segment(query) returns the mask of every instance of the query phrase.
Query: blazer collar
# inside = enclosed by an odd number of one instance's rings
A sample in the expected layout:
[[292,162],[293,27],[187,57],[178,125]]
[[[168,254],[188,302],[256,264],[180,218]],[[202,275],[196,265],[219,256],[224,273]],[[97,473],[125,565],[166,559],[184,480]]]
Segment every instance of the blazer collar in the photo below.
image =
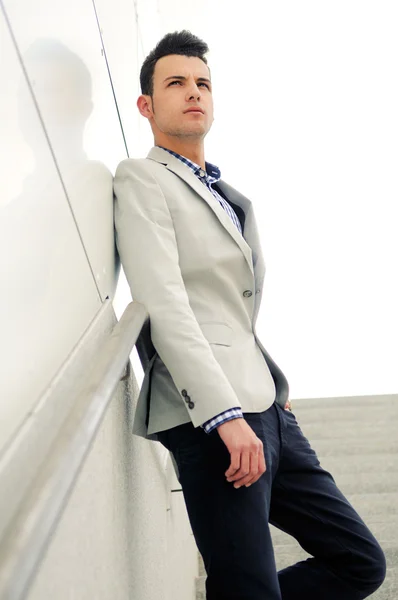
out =
[[249,246],[250,227],[251,221],[250,216],[252,212],[251,207],[251,202],[245,197],[221,179],[216,184],[231,202],[241,207],[246,214],[245,227],[242,236],[233,222],[217,200],[210,191],[197,177],[193,172],[176,157],[161,148],[153,146],[146,157],[162,164],[169,170],[182,179],[196,191],[215,213],[219,220],[241,249],[246,259],[253,274],[254,274],[254,266],[257,260],[258,253],[255,242],[253,247]]

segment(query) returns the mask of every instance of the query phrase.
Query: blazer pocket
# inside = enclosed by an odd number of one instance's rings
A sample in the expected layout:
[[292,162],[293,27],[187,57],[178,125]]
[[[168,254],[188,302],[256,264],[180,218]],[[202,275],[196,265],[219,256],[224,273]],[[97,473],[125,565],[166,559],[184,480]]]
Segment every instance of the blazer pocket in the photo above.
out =
[[203,322],[199,324],[205,337],[210,344],[214,344],[227,346],[231,346],[233,337],[233,331],[231,327],[227,324],[223,322],[217,322],[214,321],[210,322]]

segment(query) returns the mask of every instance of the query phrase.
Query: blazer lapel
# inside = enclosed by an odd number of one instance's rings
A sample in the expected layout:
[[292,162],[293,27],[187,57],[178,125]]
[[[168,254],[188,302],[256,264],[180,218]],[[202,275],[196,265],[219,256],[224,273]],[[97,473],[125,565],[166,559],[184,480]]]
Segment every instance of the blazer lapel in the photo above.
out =
[[215,185],[216,189],[218,187],[228,200],[242,208],[245,214],[245,224],[243,234],[252,251],[252,258],[256,284],[259,288],[262,284],[265,276],[265,265],[261,248],[261,244],[251,201],[237,190],[221,179]]
[[253,274],[254,270],[255,258],[257,258],[257,252],[251,247],[249,239],[252,228],[250,225],[251,219],[247,222],[248,213],[251,205],[250,201],[227,184],[220,179],[215,185],[229,198],[233,195],[230,201],[240,206],[244,211],[246,216],[245,225],[242,236],[229,216],[209,190],[196,176],[192,171],[177,158],[161,148],[157,147],[153,147],[149,152],[147,158],[163,164],[170,170],[182,179],[195,190],[214,212],[219,220],[241,249]]

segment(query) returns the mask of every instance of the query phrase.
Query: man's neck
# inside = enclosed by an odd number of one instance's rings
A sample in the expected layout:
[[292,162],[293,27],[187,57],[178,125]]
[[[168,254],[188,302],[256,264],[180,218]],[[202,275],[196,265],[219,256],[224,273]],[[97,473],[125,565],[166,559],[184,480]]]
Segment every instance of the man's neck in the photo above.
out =
[[177,139],[170,141],[169,139],[165,140],[155,139],[153,144],[157,145],[162,146],[179,154],[187,158],[193,162],[201,166],[205,170],[206,170],[204,154],[204,148],[203,143],[199,143],[191,144],[181,141]]

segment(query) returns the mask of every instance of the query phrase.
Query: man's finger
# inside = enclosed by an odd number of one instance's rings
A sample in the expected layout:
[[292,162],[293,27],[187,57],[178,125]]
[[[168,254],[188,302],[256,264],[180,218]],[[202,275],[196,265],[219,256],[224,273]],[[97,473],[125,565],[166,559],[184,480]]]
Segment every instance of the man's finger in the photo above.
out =
[[242,484],[248,487],[257,481],[262,476],[266,469],[265,458],[264,459],[263,447],[259,448],[259,449],[257,454],[252,454],[251,474],[256,473],[251,476],[238,481],[237,483]]
[[254,451],[250,455],[250,470],[248,475],[236,481],[234,487],[249,486],[257,480],[259,476],[258,473],[258,456]]
[[234,482],[240,480],[248,475],[250,471],[250,451],[246,450],[241,452],[240,461],[240,469],[232,475],[228,476],[227,478],[229,482]]
[[266,465],[264,453],[264,449],[262,448],[259,454],[259,470],[260,470],[262,474],[266,471]]
[[240,462],[241,466],[238,472],[232,477],[232,481],[237,481],[240,479],[247,477],[247,476],[250,472],[250,452],[248,451],[244,451],[241,455],[241,460]]
[[239,470],[240,466],[240,453],[238,450],[234,450],[231,454],[231,462],[230,466],[226,472],[225,474],[227,478],[232,476]]

